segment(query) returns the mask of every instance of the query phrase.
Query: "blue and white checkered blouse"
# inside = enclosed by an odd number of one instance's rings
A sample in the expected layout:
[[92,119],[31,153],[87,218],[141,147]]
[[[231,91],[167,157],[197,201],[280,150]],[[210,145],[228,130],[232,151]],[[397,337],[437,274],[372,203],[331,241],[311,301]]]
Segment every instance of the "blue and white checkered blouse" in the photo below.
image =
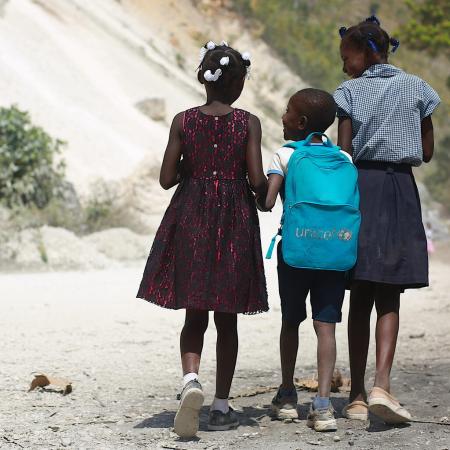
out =
[[350,117],[352,121],[352,134],[353,160],[372,160],[399,163],[406,163],[417,167],[422,163],[423,153],[421,135],[421,120],[430,115],[441,101],[438,94],[423,80],[416,76],[408,74],[393,65],[387,64],[376,64],[367,69],[360,77],[343,82],[334,93],[334,98],[338,108],[338,117]]

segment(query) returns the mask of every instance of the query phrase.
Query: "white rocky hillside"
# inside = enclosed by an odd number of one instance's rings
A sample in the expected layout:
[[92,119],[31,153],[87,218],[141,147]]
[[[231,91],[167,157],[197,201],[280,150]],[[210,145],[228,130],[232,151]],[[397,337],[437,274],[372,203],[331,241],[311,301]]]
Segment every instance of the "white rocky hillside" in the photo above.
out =
[[[224,2],[183,0],[175,2],[152,0],[4,0],[0,4],[0,104],[5,107],[14,104],[31,113],[34,122],[44,127],[50,134],[68,142],[64,155],[67,165],[67,175],[82,197],[88,193],[92,182],[100,178],[119,188],[117,200],[137,229],[150,234],[158,222],[171,194],[161,190],[157,182],[158,171],[167,139],[171,117],[178,111],[203,102],[203,92],[195,77],[199,48],[207,40],[226,40],[241,51],[248,50],[252,55],[252,76],[237,106],[248,109],[262,118],[265,148],[271,150],[279,144],[281,137],[280,117],[289,94],[305,85],[273,53],[263,42],[252,36],[252,30],[245,30],[239,18],[223,6]],[[21,236],[19,240],[34,244],[32,261],[39,254],[42,260],[42,239],[36,239],[34,232]],[[52,229],[45,229],[42,236],[49,237]],[[80,242],[80,255],[86,251]],[[9,253],[3,245],[3,254]]]
[[[57,230],[47,227],[40,230],[26,230],[11,236],[11,232],[0,232],[0,236],[9,236],[7,245],[0,244],[0,262],[13,260],[16,267],[32,267],[39,263],[46,267],[105,267],[115,260],[142,258],[148,252],[149,242],[171,195],[160,188],[157,179],[172,117],[176,112],[204,102],[202,86],[196,81],[199,47],[209,40],[226,40],[238,49],[252,53],[252,74],[237,105],[256,113],[262,119],[265,163],[282,138],[280,119],[290,94],[305,86],[304,82],[284,65],[268,46],[257,37],[258,29],[246,27],[242,19],[229,9],[225,0],[0,0],[0,106],[15,104],[30,112],[34,122],[43,127],[53,136],[65,140],[67,145],[63,156],[67,164],[67,175],[82,198],[88,194],[94,181],[101,178],[115,191],[115,203],[132,228],[146,234],[145,240],[124,229],[96,234],[92,239],[79,238],[65,230]],[[115,252],[106,246],[109,238],[112,247],[123,249]]]
[[[68,142],[67,150],[64,156],[68,165],[68,176],[79,191],[85,191],[93,179],[99,177],[109,180],[117,180],[128,176],[147,159],[157,164],[161,159],[166,142],[170,119],[176,112],[203,101],[203,90],[196,80],[195,71],[200,43],[207,39],[227,39],[239,49],[251,51],[253,56],[253,75],[239,104],[263,117],[267,146],[276,145],[280,138],[279,118],[284,108],[287,94],[305,85],[273,56],[269,48],[246,32],[242,32],[238,18],[224,9],[211,9],[216,15],[198,9],[188,0],[175,2],[139,0],[12,0],[4,2],[0,28],[1,105],[16,104],[23,109],[30,111],[34,120],[55,136]],[[146,99],[150,106],[145,114]]]

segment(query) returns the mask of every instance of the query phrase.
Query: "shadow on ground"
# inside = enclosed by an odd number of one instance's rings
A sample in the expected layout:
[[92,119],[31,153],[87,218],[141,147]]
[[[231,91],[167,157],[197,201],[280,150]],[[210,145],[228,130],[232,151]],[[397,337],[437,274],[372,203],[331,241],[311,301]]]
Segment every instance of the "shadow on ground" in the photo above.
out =
[[[174,411],[164,410],[164,411],[157,413],[137,424],[134,428],[172,428],[176,412]],[[245,406],[244,407],[236,411],[238,415],[240,426],[259,427],[259,423],[258,420],[269,415],[269,409],[263,409]],[[200,424],[199,431],[207,431],[208,416],[209,412],[209,407],[205,406],[201,408],[200,417]]]

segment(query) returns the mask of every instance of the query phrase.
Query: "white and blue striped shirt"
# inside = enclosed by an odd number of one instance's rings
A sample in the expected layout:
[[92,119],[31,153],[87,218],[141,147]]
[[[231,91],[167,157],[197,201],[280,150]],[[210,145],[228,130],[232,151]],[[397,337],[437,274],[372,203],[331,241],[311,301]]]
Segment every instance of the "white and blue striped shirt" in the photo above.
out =
[[338,117],[350,117],[352,122],[352,135],[353,161],[367,160],[409,164],[417,167],[422,163],[423,155],[421,132],[421,121],[432,113],[440,102],[438,94],[421,78],[406,73],[400,69],[390,64],[376,64],[367,69],[360,77],[343,82],[334,93],[334,98],[337,105]]

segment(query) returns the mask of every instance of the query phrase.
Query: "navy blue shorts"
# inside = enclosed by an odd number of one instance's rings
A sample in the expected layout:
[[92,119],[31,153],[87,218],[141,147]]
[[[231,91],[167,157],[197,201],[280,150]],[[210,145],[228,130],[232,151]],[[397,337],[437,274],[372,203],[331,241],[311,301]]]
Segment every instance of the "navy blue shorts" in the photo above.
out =
[[333,323],[341,322],[342,318],[341,311],[345,293],[346,283],[347,283],[346,272],[323,270],[302,269],[294,268],[286,264],[283,260],[280,241],[277,248],[278,260],[278,268],[279,293],[281,301],[282,320],[293,325],[298,325],[307,318],[306,305],[306,300],[309,292],[312,310],[312,316],[314,320],[322,322]]

